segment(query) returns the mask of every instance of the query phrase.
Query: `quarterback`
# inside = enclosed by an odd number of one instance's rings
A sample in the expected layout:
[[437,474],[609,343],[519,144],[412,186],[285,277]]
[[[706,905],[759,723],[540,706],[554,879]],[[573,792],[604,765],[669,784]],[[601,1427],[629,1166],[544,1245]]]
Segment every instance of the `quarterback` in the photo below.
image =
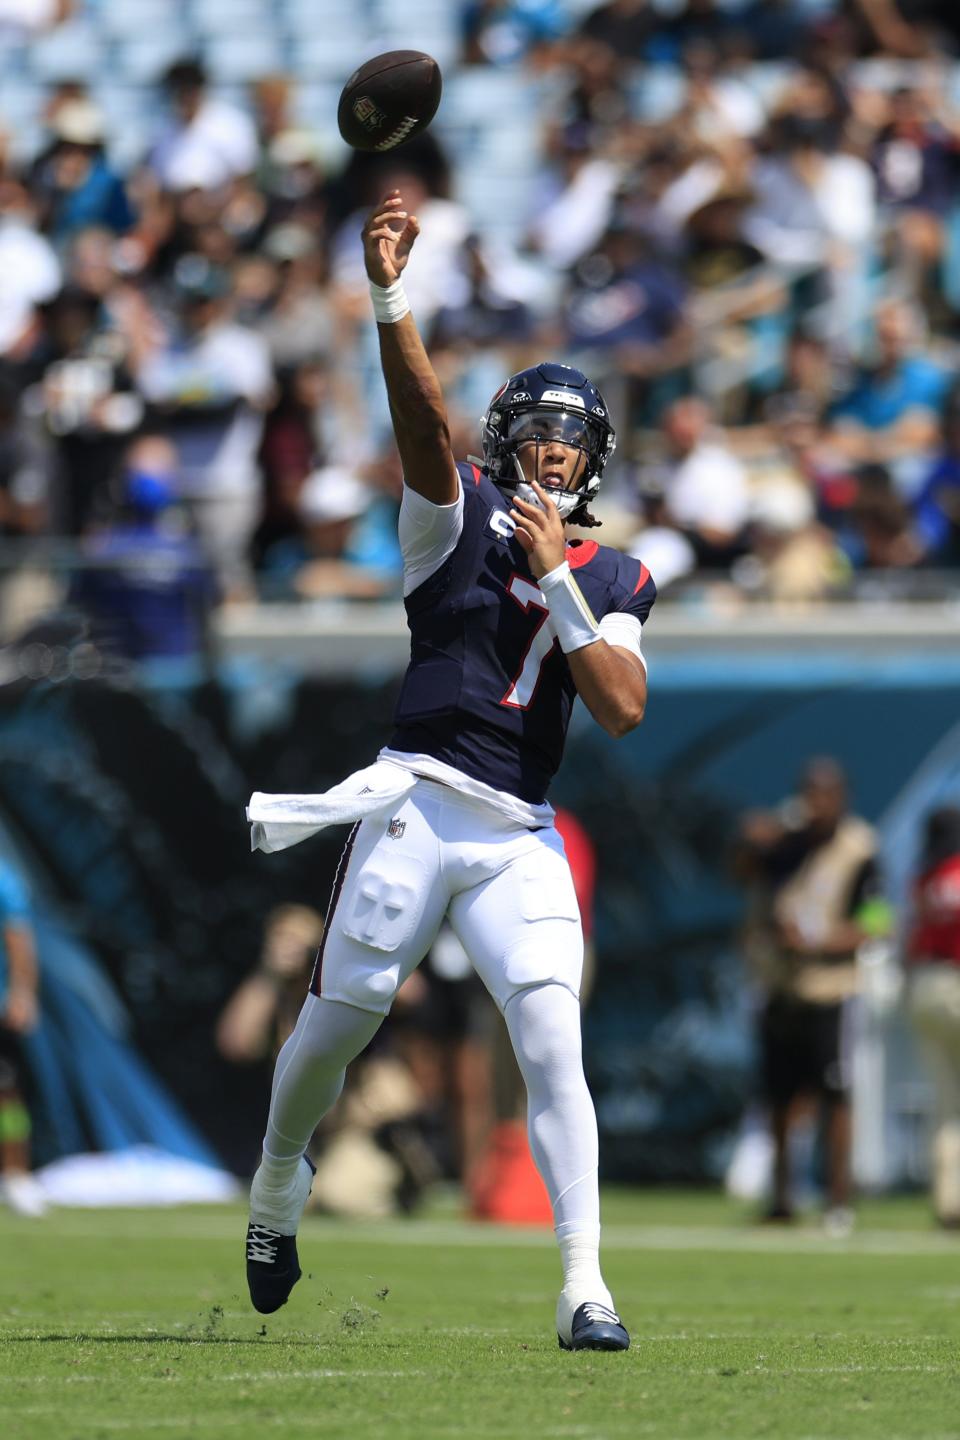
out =
[[563,1349],[626,1350],[630,1341],[599,1267],[598,1125],[582,1069],[579,994],[584,944],[572,881],[546,792],[560,761],[569,717],[576,694],[606,732],[621,737],[642,720],[647,695],[640,629],[655,599],[655,585],[640,562],[590,540],[565,538],[565,524],[595,525],[589,508],[616,440],[599,390],[578,370],[547,362],[510,377],[492,400],[483,422],[482,462],[458,463],[451,451],[444,400],[405,297],[401,275],[420,229],[395,191],[381,202],[363,228],[365,260],[378,327],[382,368],[405,479],[399,524],[411,653],[389,744],[373,765],[321,796],[253,796],[249,810],[255,845],[276,849],[333,822],[355,822],[339,865],[311,987],[295,1030],[278,1057],[261,1164],[253,1180],[246,1256],[251,1302],[265,1314],[284,1304],[300,1274],[295,1234],[310,1191],[313,1169],[303,1153],[318,1122],[340,1094],[346,1065],[367,1045],[447,917],[503,1015],[527,1089],[530,1144],[551,1199],[563,1273],[555,1323]]

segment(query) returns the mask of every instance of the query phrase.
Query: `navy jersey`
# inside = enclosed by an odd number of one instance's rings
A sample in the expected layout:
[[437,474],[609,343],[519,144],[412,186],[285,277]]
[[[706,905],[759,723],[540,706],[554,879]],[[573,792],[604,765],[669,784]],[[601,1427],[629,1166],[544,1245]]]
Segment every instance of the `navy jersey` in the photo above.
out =
[[[560,761],[576,689],[568,664],[548,625],[549,614],[509,516],[509,504],[495,485],[474,466],[458,465],[464,497],[463,528],[454,552],[405,599],[411,638],[411,658],[397,705],[391,749],[427,754],[489,785],[534,804],[542,802]],[[597,620],[614,611],[645,620],[657,593],[648,571],[638,560],[592,541],[574,541],[566,554],[585,598]]]

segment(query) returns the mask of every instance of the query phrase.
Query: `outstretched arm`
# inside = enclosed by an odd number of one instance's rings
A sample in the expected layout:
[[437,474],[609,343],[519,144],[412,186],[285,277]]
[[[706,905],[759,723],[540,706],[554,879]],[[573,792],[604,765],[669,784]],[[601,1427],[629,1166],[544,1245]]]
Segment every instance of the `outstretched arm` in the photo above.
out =
[[[566,555],[563,525],[555,504],[546,492],[535,480],[532,485],[541,503],[540,508],[516,496],[511,514],[517,524],[516,537],[528,556],[531,571],[538,580],[548,580],[543,589],[554,616],[554,606],[573,607],[573,644],[579,638],[583,643],[573,649],[569,634],[566,645],[558,624],[558,633],[577,691],[596,721],[610,734],[618,738],[635,728],[643,718],[647,693],[646,673],[641,661],[629,651],[597,637],[595,626],[574,579],[566,574]],[[581,605],[583,614],[582,626],[575,613]]]
[[[459,480],[450,441],[446,410],[441,389],[409,308],[399,320],[377,319],[381,359],[395,436],[404,471],[405,484],[436,505],[453,504],[459,495]],[[363,230],[365,264],[376,306],[382,313],[403,309],[404,300],[400,278],[420,229],[416,217],[406,214],[400,193],[394,190],[381,201],[369,218]]]

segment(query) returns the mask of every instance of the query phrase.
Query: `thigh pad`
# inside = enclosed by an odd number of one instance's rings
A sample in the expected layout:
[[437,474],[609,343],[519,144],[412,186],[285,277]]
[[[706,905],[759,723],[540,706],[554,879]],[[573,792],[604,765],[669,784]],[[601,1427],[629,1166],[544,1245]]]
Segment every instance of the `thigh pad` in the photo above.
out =
[[429,879],[426,865],[416,857],[408,854],[387,854],[378,849],[367,860],[349,887],[340,924],[343,933],[352,940],[379,951],[393,952],[411,939],[422,915],[427,897]]

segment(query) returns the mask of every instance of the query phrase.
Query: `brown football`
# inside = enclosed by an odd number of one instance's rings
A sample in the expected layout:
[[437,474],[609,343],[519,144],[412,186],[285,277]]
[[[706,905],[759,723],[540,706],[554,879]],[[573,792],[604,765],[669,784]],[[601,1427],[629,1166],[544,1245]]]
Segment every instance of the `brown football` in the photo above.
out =
[[352,74],[342,91],[338,107],[338,124],[341,136],[352,147],[363,151],[387,152],[406,142],[428,125],[437,111],[441,96],[442,80],[439,66],[431,56],[419,51],[397,50],[384,53],[368,61]]

